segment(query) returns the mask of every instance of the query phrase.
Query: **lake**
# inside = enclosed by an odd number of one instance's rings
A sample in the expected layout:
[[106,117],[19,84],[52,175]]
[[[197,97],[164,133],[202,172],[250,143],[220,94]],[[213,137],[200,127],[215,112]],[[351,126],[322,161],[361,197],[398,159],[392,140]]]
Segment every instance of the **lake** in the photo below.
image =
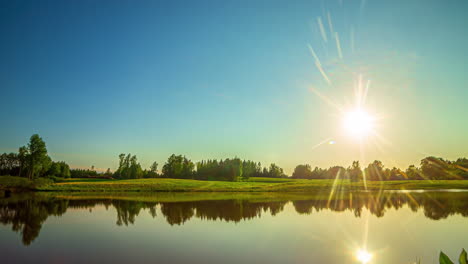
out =
[[377,263],[381,264],[412,263],[419,258],[425,263],[436,263],[441,249],[454,259],[463,247],[468,248],[468,192],[410,192],[406,193],[384,192],[374,193],[360,193],[318,194],[272,193],[176,193],[130,194],[65,194],[43,193],[15,194],[0,199],[0,263],[237,263],[367,263]]

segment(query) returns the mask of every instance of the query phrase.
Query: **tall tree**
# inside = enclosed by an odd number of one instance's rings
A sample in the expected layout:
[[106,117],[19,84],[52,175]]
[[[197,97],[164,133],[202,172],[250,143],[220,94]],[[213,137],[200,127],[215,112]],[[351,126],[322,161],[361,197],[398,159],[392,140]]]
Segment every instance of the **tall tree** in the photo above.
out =
[[283,169],[278,166],[274,163],[271,163],[269,169],[267,173],[268,177],[279,178],[286,177],[286,175],[284,173]]
[[48,171],[48,175],[52,176],[61,177],[59,176],[61,173],[61,169],[60,164],[56,162],[52,162],[52,163]]
[[348,167],[348,174],[349,176],[351,181],[358,181],[362,179],[362,171],[360,167],[359,161],[353,161],[352,165],[349,169]]
[[427,157],[421,160],[421,171],[423,175],[424,178],[433,180],[450,179],[455,179],[459,177],[457,177],[451,173],[451,164],[443,159],[442,158],[434,157],[430,156],[432,157]]
[[50,164],[50,159],[47,154],[46,144],[38,134],[31,135],[31,137],[27,147],[28,172],[28,178],[31,179],[43,172],[47,171],[48,167]]
[[157,173],[157,170],[158,164],[155,160],[150,167],[150,172]]
[[130,173],[129,178],[136,179],[142,178],[143,176],[143,171],[141,167],[140,163],[137,162],[137,158],[135,154],[134,156],[131,157],[130,162]]
[[28,152],[27,147],[23,146],[19,148],[18,158],[19,160],[19,176],[22,176],[23,171],[27,170],[26,169],[27,163],[28,156],[27,158]]
[[303,165],[297,165],[292,175],[292,178],[301,179],[310,179],[312,175],[311,166],[307,164]]
[[130,153],[126,155],[124,154],[120,154],[119,157],[119,168],[115,171],[114,176],[117,178],[121,178],[125,179],[134,178],[134,179],[143,177],[143,171],[141,167],[140,163],[137,162],[137,158],[134,154],[133,157]]
[[186,156],[172,154],[168,159],[168,160],[164,165],[162,169],[162,174],[163,172],[164,177],[171,178],[180,178],[191,179],[193,176],[194,169],[195,167],[194,163],[185,157]]
[[365,168],[364,173],[365,176],[367,180],[376,181],[386,180],[385,176],[383,163],[381,161],[375,160],[374,162],[369,164],[367,168]]

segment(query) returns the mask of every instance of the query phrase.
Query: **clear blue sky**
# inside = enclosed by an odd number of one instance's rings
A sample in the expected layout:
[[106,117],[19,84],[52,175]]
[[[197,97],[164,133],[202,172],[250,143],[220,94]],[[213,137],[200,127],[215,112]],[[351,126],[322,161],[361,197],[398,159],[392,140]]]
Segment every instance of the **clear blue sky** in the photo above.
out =
[[[0,152],[16,151],[35,132],[44,137],[53,160],[64,160],[74,167],[116,168],[118,153],[135,153],[145,168],[154,160],[162,164],[171,153],[184,154],[194,160],[237,156],[266,163],[275,162],[290,172],[296,164],[303,163],[325,167],[336,164],[348,166],[354,159],[370,160],[379,159],[389,166],[416,164],[426,155],[434,155],[452,159],[468,155],[468,78],[466,73],[468,57],[468,1],[312,1],[115,1],[0,1],[0,122]],[[366,144],[364,151],[340,133],[336,110],[311,91],[311,87],[342,106],[353,100],[352,71],[372,81],[368,94],[368,108],[385,116],[378,124],[378,133],[386,139]],[[333,85],[328,85],[321,74],[308,47],[310,43]],[[342,56],[338,52],[334,31],[339,37]],[[320,33],[319,16],[325,29],[326,39]],[[334,145],[318,144],[329,139],[336,141]]]

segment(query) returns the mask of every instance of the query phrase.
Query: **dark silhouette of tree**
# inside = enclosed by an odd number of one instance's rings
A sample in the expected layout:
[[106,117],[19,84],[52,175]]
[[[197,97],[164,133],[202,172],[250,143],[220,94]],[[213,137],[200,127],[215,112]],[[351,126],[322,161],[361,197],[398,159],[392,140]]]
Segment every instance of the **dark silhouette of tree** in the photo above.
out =
[[100,176],[98,172],[94,170],[86,169],[70,169],[70,172],[71,178],[97,178]]
[[384,166],[382,162],[377,160],[376,159],[373,163],[369,164],[367,168],[364,170],[364,174],[366,178],[366,180],[376,181],[387,180],[385,179],[384,170]]
[[459,172],[457,167],[449,161],[447,161],[441,158],[433,157],[427,157],[421,160],[421,170],[422,176],[426,179],[436,180],[449,179],[463,179],[463,175],[458,175],[457,171]]
[[271,163],[267,173],[268,174],[263,176],[265,177],[278,178],[282,178],[287,177],[284,173],[283,169],[276,165],[277,164]]
[[422,175],[422,174],[418,168],[413,165],[410,165],[406,170],[405,172],[408,179],[411,180],[422,180],[425,178]]
[[23,172],[26,170],[27,162],[27,148],[24,146],[23,146],[19,148],[18,158],[19,168],[18,176],[23,176]]
[[[233,159],[227,159],[218,161],[216,160],[212,160],[202,161],[197,163],[197,169],[194,175],[194,179],[205,180],[217,180],[232,181],[236,181],[250,177],[250,175],[246,177],[243,176],[244,169],[243,166],[244,162],[242,162],[238,157]],[[247,172],[252,174],[252,171]],[[249,167],[248,169],[253,169]]]
[[161,206],[161,210],[162,214],[166,217],[167,222],[171,225],[180,225],[184,223],[193,217],[195,213],[194,210],[192,203],[183,202],[181,203],[162,203]]
[[356,181],[362,180],[363,175],[360,166],[359,161],[353,161],[352,166],[347,169],[349,170],[347,170],[350,180],[355,182]]
[[18,154],[14,153],[4,153],[0,155],[0,175],[19,175],[21,166],[21,162]]
[[310,165],[306,164],[304,165],[297,165],[292,175],[292,178],[299,179],[311,179],[312,177],[312,173]]

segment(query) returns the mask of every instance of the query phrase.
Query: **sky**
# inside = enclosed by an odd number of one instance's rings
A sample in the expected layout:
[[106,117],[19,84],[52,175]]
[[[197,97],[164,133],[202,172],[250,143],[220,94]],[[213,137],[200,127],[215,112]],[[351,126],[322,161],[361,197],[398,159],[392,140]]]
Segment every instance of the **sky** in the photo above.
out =
[[[391,1],[364,0],[280,1],[227,0],[219,1],[143,1],[103,0],[61,1],[0,1],[0,152],[11,152],[26,144],[32,134],[37,133],[45,140],[50,156],[55,160],[64,160],[73,167],[117,168],[119,153],[135,153],[144,168],[156,160],[161,166],[172,153],[185,155],[194,161],[235,157],[260,161],[264,166],[274,162],[290,174],[297,164],[325,167],[336,165],[349,166],[354,159],[365,165],[377,158],[388,167],[407,167],[430,155],[453,159],[468,155],[468,77],[466,70],[468,39],[468,1],[399,0]],[[367,88],[365,102],[360,105],[374,119],[372,133],[358,139],[350,136],[343,126],[343,114],[356,108],[356,91],[359,81]]]

